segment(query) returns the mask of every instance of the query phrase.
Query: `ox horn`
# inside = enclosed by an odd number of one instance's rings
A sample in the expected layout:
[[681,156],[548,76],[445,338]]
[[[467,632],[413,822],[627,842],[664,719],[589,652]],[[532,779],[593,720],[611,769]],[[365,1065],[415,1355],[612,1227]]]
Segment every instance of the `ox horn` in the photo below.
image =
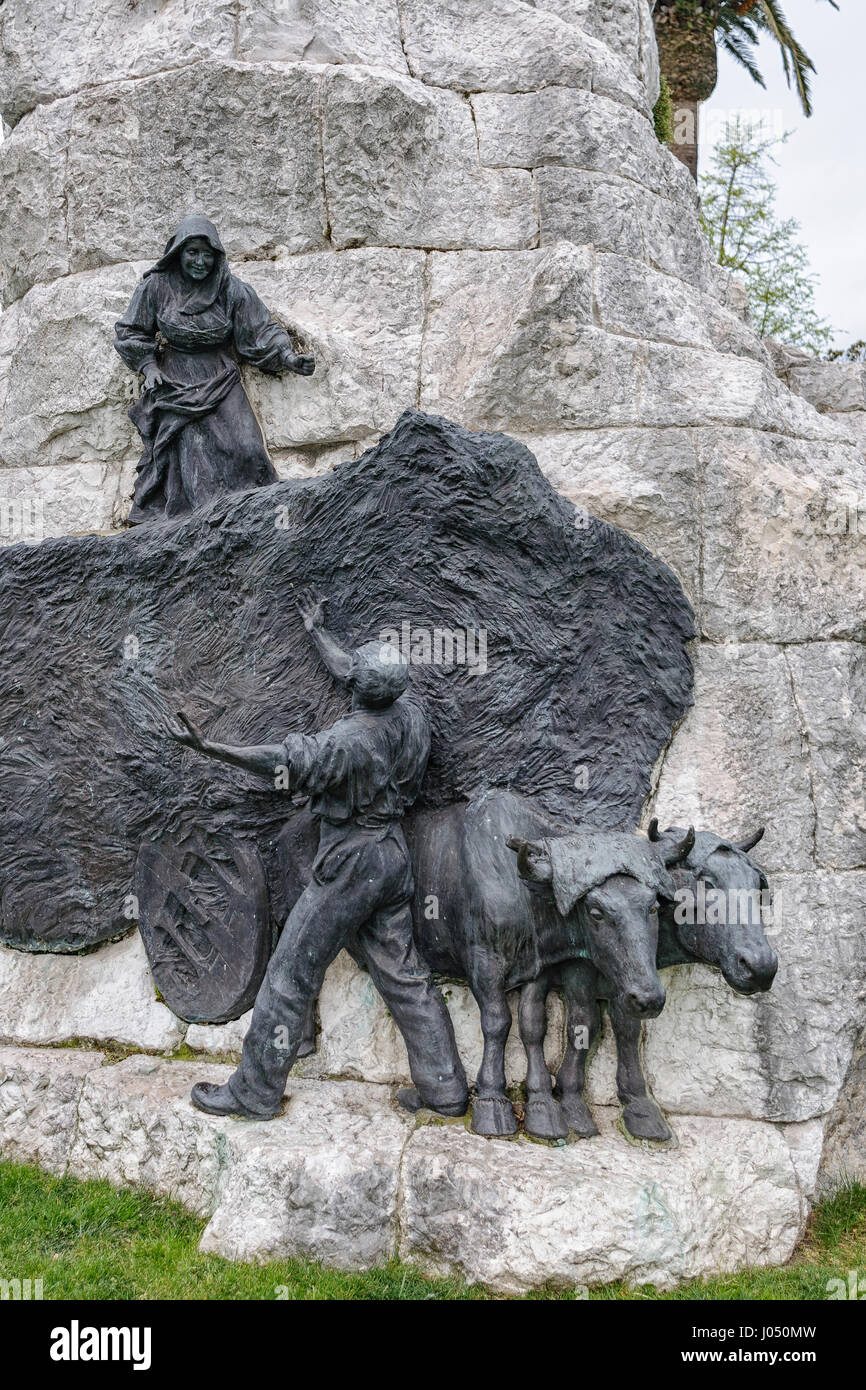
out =
[[653,818],[649,823],[648,832],[648,837],[651,842],[658,842],[662,837],[659,831],[659,823],[657,818]]
[[765,832],[765,827],[759,827],[756,832],[742,841],[738,842],[734,842],[734,847],[743,852],[748,853],[762,838]]
[[695,830],[691,825],[683,840],[666,852],[664,858],[665,866],[671,867],[686,858],[693,848],[695,841]]

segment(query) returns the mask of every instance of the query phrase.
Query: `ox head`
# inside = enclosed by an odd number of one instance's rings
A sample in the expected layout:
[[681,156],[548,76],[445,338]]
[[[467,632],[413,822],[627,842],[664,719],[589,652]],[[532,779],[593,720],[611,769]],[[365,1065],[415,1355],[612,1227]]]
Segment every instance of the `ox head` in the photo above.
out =
[[639,837],[630,834],[588,831],[540,841],[529,841],[510,836],[506,842],[517,855],[519,875],[527,881],[549,884],[561,917],[577,917],[591,962],[612,985],[621,1008],[635,1017],[656,1017],[665,1003],[665,992],[657,974],[658,908],[660,899],[672,900],[676,888],[666,868],[688,854],[693,842],[693,831],[684,836],[681,844],[668,846],[663,856],[656,856]]
[[[720,969],[728,984],[738,993],[749,995],[770,989],[778,967],[778,959],[765,934],[763,915],[771,900],[767,876],[748,854],[764,834],[763,827],[740,842],[728,841],[709,831],[697,831],[693,846],[678,875],[678,898],[672,909],[673,928],[681,945],[691,956]],[[681,837],[683,831],[673,826],[661,834],[654,819],[647,834],[662,852]]]

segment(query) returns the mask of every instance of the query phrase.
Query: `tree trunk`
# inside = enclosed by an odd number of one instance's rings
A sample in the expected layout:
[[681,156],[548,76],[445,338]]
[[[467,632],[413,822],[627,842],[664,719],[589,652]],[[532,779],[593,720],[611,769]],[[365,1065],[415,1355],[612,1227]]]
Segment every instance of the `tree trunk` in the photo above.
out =
[[718,5],[704,3],[694,12],[677,10],[671,0],[662,0],[657,6],[654,15],[661,70],[669,85],[674,109],[674,151],[697,180],[698,150],[698,106],[712,95],[718,79],[718,70],[715,31],[718,18]]
[[673,140],[670,147],[675,155],[686,165],[696,182],[698,177],[699,137],[699,103],[694,100],[673,98]]

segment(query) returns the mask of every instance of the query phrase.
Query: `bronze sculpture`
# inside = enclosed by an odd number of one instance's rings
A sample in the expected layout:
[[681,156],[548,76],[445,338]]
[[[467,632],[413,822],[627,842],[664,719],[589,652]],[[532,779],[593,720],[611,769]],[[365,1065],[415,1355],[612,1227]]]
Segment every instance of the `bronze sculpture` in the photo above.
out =
[[[730,987],[746,997],[771,989],[778,966],[778,958],[765,933],[762,917],[770,888],[765,873],[747,854],[762,837],[763,829],[738,844],[708,831],[686,832],[675,826],[660,834],[654,819],[649,826],[649,843],[670,866],[676,894],[659,896],[656,966],[660,970],[678,964],[701,963],[719,970]],[[590,959],[543,972],[521,991],[521,1037],[534,1030],[537,1052],[541,1059],[546,1026],[546,997],[550,989],[561,989],[567,1009],[566,1046],[554,1089],[571,1132],[580,1137],[591,1137],[599,1133],[584,1099],[587,1060],[600,1032],[599,1000],[608,1000],[617,1053],[617,1088],[626,1132],[637,1139],[667,1142],[673,1135],[658,1105],[648,1091],[641,1058],[641,1022],[634,1012],[624,1009],[611,986],[611,972],[598,971]],[[531,845],[523,841],[522,875],[531,881],[550,883],[555,870],[550,851],[561,867],[572,859],[585,860],[583,837],[568,834],[556,840]],[[702,890],[719,894],[724,905],[717,916],[692,912],[691,921],[685,920],[687,905],[701,904]]]
[[238,748],[207,740],[182,713],[168,730],[179,743],[253,772],[274,777],[287,791],[308,793],[320,834],[312,880],[292,909],[259,991],[239,1067],[224,1086],[199,1083],[192,1090],[193,1103],[207,1112],[267,1119],[279,1113],[286,1079],[303,1040],[310,1006],[319,991],[328,965],[344,945],[368,969],[404,1036],[415,1089],[402,1097],[409,1109],[423,1105],[446,1115],[461,1116],[467,1108],[468,1091],[445,1001],[415,948],[410,904],[414,881],[400,818],[418,794],[429,754],[430,730],[425,704],[409,689],[407,665],[396,650],[380,642],[367,643],[350,655],[325,630],[323,601],[310,592],[299,605],[306,627],[329,671],[352,691],[352,710],[326,731],[313,735],[291,734],[280,744]]
[[123,318],[115,326],[115,347],[123,360],[143,377],[144,391],[129,413],[144,442],[129,521],[133,525],[160,515],[175,516],[202,505],[214,494],[270,484],[278,480],[241,380],[239,362],[248,363],[269,374],[314,372],[314,358],[296,354],[288,332],[274,320],[253,289],[230,273],[216,228],[206,217],[187,216],[167,243],[163,256],[143,277]]

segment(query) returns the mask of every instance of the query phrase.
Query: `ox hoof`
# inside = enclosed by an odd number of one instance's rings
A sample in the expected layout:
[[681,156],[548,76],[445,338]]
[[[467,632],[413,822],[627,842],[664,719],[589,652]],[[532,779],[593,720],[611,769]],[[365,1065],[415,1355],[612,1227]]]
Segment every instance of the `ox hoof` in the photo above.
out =
[[662,1142],[670,1140],[673,1136],[657,1104],[648,1097],[629,1101],[623,1109],[622,1118],[625,1129],[634,1139]]
[[472,1131],[477,1134],[487,1136],[511,1136],[519,1131],[512,1104],[506,1097],[478,1097],[474,1102],[472,1109]]
[[596,1137],[599,1131],[585,1102],[580,1095],[574,1094],[561,1097],[560,1103],[562,1111],[573,1135],[580,1139]]
[[568,1138],[569,1128],[558,1101],[551,1096],[542,1095],[530,1096],[526,1100],[524,1125],[526,1133],[532,1137],[544,1140],[559,1140]]

